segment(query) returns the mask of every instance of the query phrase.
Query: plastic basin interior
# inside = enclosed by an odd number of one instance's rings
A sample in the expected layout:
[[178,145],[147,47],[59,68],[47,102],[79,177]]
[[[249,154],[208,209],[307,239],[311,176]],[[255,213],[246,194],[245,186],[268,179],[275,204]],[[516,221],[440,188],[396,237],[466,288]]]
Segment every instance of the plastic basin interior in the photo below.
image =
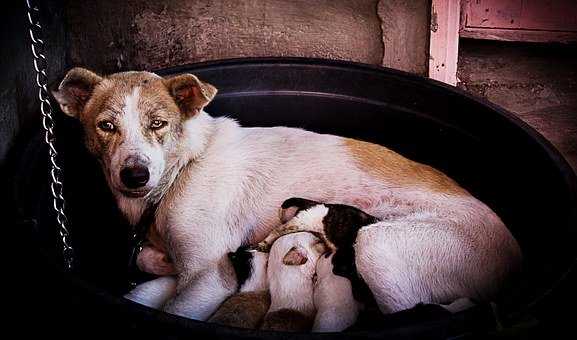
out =
[[[498,213],[520,243],[524,254],[524,274],[518,285],[505,293],[498,303],[511,313],[532,306],[554,295],[554,287],[575,261],[576,189],[574,174],[552,146],[533,130],[504,110],[434,81],[393,70],[344,62],[291,58],[269,58],[219,61],[172,68],[159,71],[164,76],[186,72],[193,73],[216,86],[220,92],[205,111],[217,116],[224,115],[235,118],[244,126],[290,126],[366,140],[384,145],[410,158],[441,169]],[[117,319],[107,322],[146,324],[145,329],[170,329],[211,334],[215,337],[262,337],[271,334],[225,328],[176,317],[135,305],[118,297],[125,287],[128,229],[116,208],[102,176],[98,163],[87,154],[82,144],[82,133],[78,122],[59,114],[57,134],[64,171],[65,192],[72,236],[78,262],[77,273],[73,276],[57,274],[51,282],[55,286],[70,285],[62,294],[74,294],[103,310],[119,310]],[[48,260],[43,271],[58,273],[50,261],[58,261],[58,239],[55,233],[48,192],[46,153],[40,132],[36,131],[20,139],[11,154],[12,200],[21,219],[34,220],[31,235]]]

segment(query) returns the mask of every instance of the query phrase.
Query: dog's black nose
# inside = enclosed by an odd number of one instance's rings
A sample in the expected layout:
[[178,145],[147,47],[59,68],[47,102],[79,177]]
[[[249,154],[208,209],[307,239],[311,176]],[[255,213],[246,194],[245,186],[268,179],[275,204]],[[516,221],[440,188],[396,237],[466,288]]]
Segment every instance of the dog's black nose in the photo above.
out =
[[144,186],[148,182],[150,175],[147,167],[141,166],[135,166],[131,167],[127,167],[123,168],[120,172],[120,178],[123,184],[128,188],[133,189],[138,188]]

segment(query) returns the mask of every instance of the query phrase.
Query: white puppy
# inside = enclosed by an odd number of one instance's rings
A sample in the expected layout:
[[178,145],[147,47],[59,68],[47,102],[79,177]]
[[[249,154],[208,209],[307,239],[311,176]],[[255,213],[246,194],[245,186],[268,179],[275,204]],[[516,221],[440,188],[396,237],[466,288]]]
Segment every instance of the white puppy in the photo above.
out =
[[317,261],[320,255],[325,252],[325,246],[318,238],[309,233],[295,233],[280,238],[274,243],[270,251],[267,275],[268,279],[271,297],[271,305],[260,329],[282,331],[310,331],[316,311],[313,300],[313,278]]
[[317,311],[312,329],[313,332],[336,332],[344,330],[354,324],[358,316],[361,305],[353,297],[351,282],[347,278],[333,274],[333,267],[332,263],[333,253],[329,257],[325,256],[321,256],[318,260],[316,267],[316,280],[314,284],[314,303]]

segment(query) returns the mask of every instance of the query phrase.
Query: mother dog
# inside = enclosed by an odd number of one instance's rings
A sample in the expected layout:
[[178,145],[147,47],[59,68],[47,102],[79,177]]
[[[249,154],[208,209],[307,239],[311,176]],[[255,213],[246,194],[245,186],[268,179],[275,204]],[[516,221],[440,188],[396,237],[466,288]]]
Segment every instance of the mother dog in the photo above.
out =
[[428,166],[411,161],[384,147],[360,141],[285,127],[263,128],[242,128],[233,119],[212,117],[202,110],[215,96],[217,89],[188,73],[166,78],[147,72],[126,72],[102,76],[80,67],[68,72],[54,95],[64,112],[79,119],[84,126],[86,147],[100,160],[109,185],[122,211],[131,223],[136,224],[147,205],[158,201],[159,205],[152,228],[157,237],[156,245],[171,256],[179,273],[175,295],[164,305],[167,312],[205,321],[237,286],[226,254],[244,244],[254,244],[264,238],[279,221],[278,209],[283,201],[291,197],[303,197],[322,202],[340,203],[355,206],[382,220],[356,255],[374,264],[375,272],[360,273],[379,301],[382,312],[392,312],[410,307],[419,302],[439,303],[466,297],[485,300],[493,297],[511,273],[519,268],[521,256],[517,243],[497,215],[444,174]]

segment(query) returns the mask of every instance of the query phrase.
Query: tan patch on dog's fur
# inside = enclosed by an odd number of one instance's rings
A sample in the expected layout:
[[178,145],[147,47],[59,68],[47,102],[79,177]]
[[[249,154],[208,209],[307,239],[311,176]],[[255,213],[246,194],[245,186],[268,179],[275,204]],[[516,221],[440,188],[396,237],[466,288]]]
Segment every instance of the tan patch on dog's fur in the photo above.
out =
[[259,326],[270,306],[270,295],[268,291],[261,291],[257,292],[244,292],[233,295],[223,302],[215,313],[211,317],[208,321],[219,324],[234,327],[255,329]]
[[468,193],[454,181],[439,171],[427,165],[412,161],[400,155],[389,149],[379,145],[362,141],[352,139],[344,138],[344,145],[357,162],[360,168],[368,173],[380,178],[386,182],[401,187],[415,187],[426,188],[432,191],[456,195]]

